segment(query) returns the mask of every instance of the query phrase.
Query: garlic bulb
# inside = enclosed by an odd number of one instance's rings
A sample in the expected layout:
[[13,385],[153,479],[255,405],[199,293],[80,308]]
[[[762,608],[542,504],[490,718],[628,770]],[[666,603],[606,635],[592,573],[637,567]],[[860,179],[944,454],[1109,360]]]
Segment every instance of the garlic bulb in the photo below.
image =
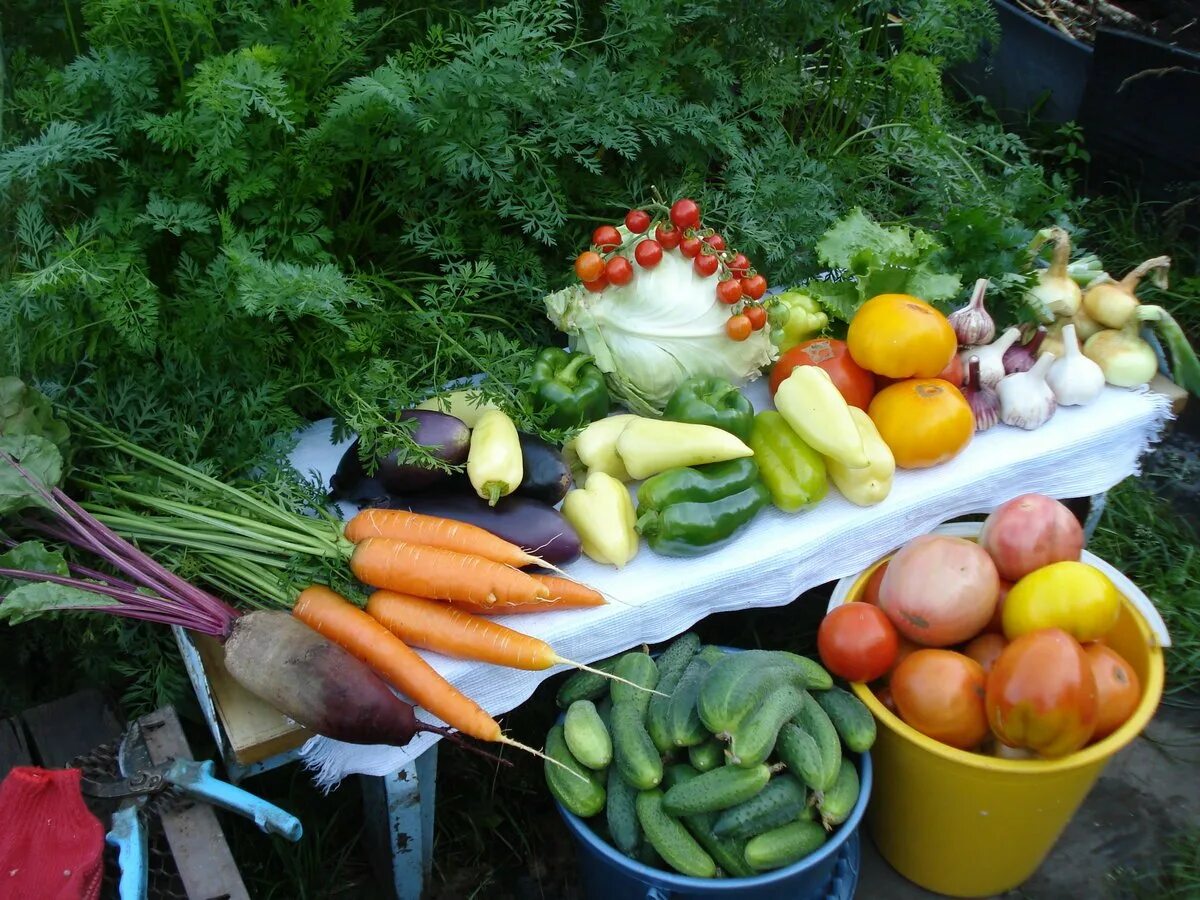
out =
[[1006,424],[1029,430],[1038,428],[1051,418],[1057,406],[1055,395],[1046,382],[1046,373],[1056,359],[1049,354],[1042,354],[1032,369],[1027,372],[1015,373],[1004,377],[996,388],[1000,403],[1000,420]]
[[980,380],[982,385],[994,389],[1005,373],[1003,360],[1004,354],[1019,338],[1020,332],[1017,327],[1011,327],[993,342],[984,346],[967,348],[959,353],[965,372],[972,357],[979,357]]
[[948,320],[957,335],[959,344],[963,346],[972,346],[986,344],[992,341],[995,335],[995,324],[983,303],[989,279],[982,278],[977,280],[969,304],[949,315]]
[[1074,324],[1066,324],[1061,331],[1064,347],[1064,355],[1050,366],[1046,380],[1059,404],[1064,406],[1085,405],[1091,402],[1099,395],[1105,384],[1105,375],[1099,365],[1081,353]]
[[1016,343],[1005,351],[1002,357],[1006,375],[1016,372],[1025,372],[1033,367],[1047,333],[1047,329],[1043,326],[1038,326],[1033,332],[1027,343]]
[[1026,301],[1045,321],[1050,322],[1056,317],[1068,317],[1075,314],[1082,302],[1082,292],[1079,286],[1071,277],[1068,271],[1068,261],[1071,249],[1069,235],[1065,230],[1055,227],[1050,230],[1050,236],[1055,243],[1051,265],[1037,275],[1038,281],[1026,294]]
[[968,376],[962,392],[970,407],[975,420],[975,432],[984,432],[998,423],[1000,410],[998,396],[994,390],[983,386],[980,382],[979,358],[973,355],[968,362]]

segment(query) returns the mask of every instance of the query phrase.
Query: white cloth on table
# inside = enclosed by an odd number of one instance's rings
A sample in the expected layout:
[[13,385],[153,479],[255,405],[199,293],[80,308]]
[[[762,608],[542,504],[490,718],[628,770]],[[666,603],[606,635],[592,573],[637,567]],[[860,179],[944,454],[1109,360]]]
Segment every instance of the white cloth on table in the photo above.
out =
[[[1106,388],[1093,404],[1080,408],[1063,406],[1043,428],[1028,432],[1000,425],[977,437],[959,457],[933,469],[898,472],[890,495],[876,507],[854,507],[834,489],[818,505],[794,515],[767,508],[729,544],[707,555],[685,559],[658,557],[645,546],[628,566],[619,571],[583,558],[565,567],[569,575],[615,598],[606,607],[543,613],[506,620],[506,624],[547,641],[562,656],[585,664],[637,645],[667,640],[712,613],[786,604],[812,587],[853,574],[896,546],[952,517],[989,510],[1019,493],[1040,492],[1062,498],[1102,493],[1138,470],[1140,457],[1158,436],[1169,414],[1169,401],[1155,393]],[[445,678],[494,716],[510,711],[528,698],[543,679],[563,671],[563,667],[537,672],[518,671],[421,652]],[[312,738],[303,749],[303,760],[327,787],[352,774],[384,775],[398,770],[440,738],[424,733],[404,747],[351,745],[323,738]],[[291,460],[302,473],[316,472],[327,483],[349,441],[332,445],[330,421],[315,423],[303,436]],[[764,381],[745,388],[756,409],[772,408]]]

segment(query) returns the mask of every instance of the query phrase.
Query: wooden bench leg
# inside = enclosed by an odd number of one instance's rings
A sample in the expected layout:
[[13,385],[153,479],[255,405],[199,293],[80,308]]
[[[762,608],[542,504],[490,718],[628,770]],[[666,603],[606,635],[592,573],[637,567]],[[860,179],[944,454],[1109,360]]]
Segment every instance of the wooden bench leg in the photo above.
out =
[[434,833],[434,813],[437,749],[435,745],[404,768],[384,777],[362,777],[362,784],[365,818],[364,835],[377,879],[395,900],[419,900],[431,874]]

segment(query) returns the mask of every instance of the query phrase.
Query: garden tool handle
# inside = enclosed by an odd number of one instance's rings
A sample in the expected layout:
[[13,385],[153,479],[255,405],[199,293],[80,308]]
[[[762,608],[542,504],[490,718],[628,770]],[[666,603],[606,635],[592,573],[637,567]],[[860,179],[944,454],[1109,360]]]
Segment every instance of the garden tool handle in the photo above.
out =
[[120,871],[118,893],[120,900],[148,900],[148,875],[149,871],[147,831],[135,804],[122,805],[113,816],[111,829],[106,835],[106,842],[118,848],[118,860]]
[[165,778],[184,792],[208,803],[252,819],[261,830],[281,836],[291,841],[298,841],[303,833],[302,825],[296,817],[245,790],[214,777],[214,762],[176,759],[166,771]]

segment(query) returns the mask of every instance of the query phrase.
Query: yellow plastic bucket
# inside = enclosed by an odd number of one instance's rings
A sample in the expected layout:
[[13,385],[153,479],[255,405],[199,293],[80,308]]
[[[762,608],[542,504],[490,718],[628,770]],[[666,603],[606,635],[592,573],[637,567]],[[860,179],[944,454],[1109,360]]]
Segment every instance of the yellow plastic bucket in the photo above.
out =
[[[1164,670],[1162,647],[1170,642],[1156,610],[1145,616],[1140,610],[1154,607],[1136,587],[1119,575],[1113,579],[1124,595],[1120,620],[1105,641],[1133,666],[1142,686],[1142,700],[1130,719],[1109,737],[1060,760],[1010,760],[957,750],[918,733],[885,708],[866,684],[852,684],[853,692],[869,707],[881,727],[871,753],[875,771],[874,791],[866,817],[868,829],[883,857],[904,877],[929,890],[957,897],[981,897],[1004,893],[1028,879],[1043,861],[1110,759],[1138,735],[1154,715],[1162,694]],[[840,581],[831,606],[856,600],[881,559],[861,574]],[[938,529],[965,536],[977,536],[979,524],[964,524]],[[1083,559],[1117,576],[1112,568],[1085,552]]]

